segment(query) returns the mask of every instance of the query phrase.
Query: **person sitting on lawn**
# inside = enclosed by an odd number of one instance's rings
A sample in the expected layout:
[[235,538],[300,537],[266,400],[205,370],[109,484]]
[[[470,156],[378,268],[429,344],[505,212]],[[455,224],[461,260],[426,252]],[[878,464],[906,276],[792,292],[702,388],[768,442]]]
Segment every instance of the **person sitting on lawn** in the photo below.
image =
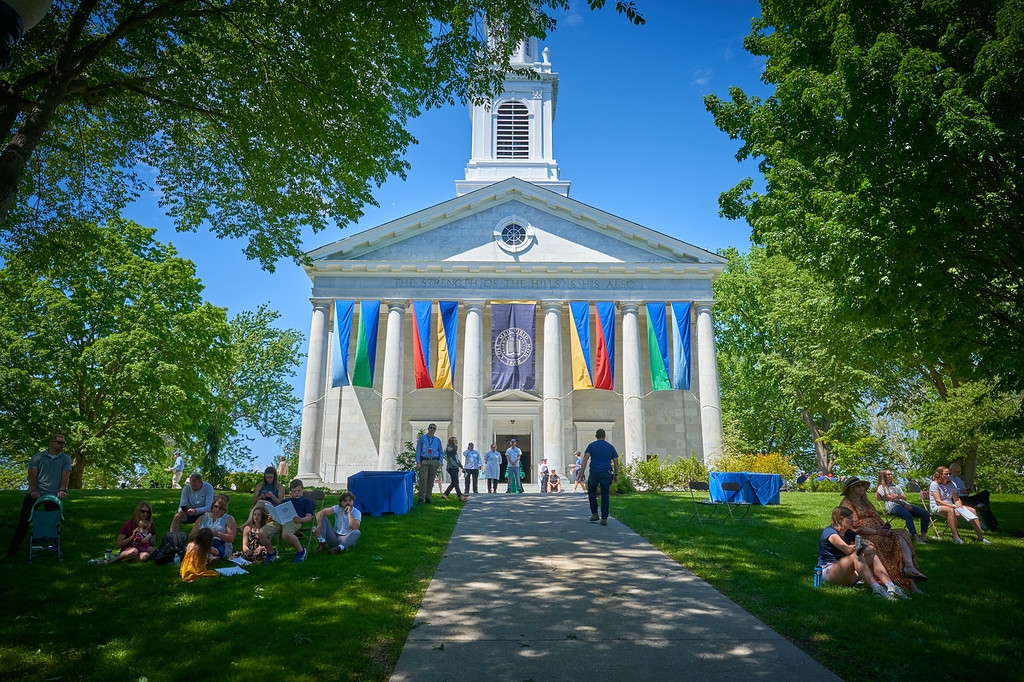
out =
[[150,522],[150,534],[155,538],[155,532],[152,522],[152,506],[146,501],[138,503],[131,518],[122,525],[114,544],[114,548],[121,551],[105,563],[124,562],[140,562],[148,560],[152,553],[152,540],[148,550],[140,551],[134,542],[136,529],[138,529],[142,521]]
[[970,506],[964,505],[959,497],[957,485],[951,482],[950,470],[945,467],[938,467],[933,476],[933,480],[929,487],[930,504],[931,512],[944,515],[951,531],[954,544],[964,544],[958,533],[957,522],[957,517],[964,518],[973,526],[979,541],[984,544],[992,544],[984,536],[976,510]]
[[265,469],[263,477],[254,492],[252,503],[254,507],[264,507],[268,503],[275,505],[280,504],[286,497],[283,486],[279,483],[277,470],[273,467],[269,466]]
[[[338,554],[355,545],[361,535],[359,528],[361,524],[361,513],[354,505],[354,495],[347,491],[341,494],[339,498],[339,504],[319,511],[317,515],[317,528],[318,544],[315,551],[319,553],[326,549],[332,554]],[[327,521],[328,516],[334,518],[334,524]]]
[[999,524],[990,508],[990,492],[986,490],[980,490],[972,495],[960,477],[962,468],[958,462],[954,462],[949,465],[950,475],[950,482],[956,485],[961,502],[965,505],[974,508],[990,531],[999,532]]
[[188,544],[186,552],[180,566],[180,575],[183,581],[190,582],[202,577],[213,577],[218,575],[217,571],[207,568],[207,560],[212,548],[213,532],[210,528],[200,528],[193,540]]
[[260,542],[267,552],[263,563],[268,565],[277,559],[278,552],[273,549],[273,541],[279,536],[287,543],[293,547],[297,552],[294,563],[300,563],[305,560],[306,552],[303,548],[296,534],[303,524],[314,519],[314,504],[311,500],[303,496],[304,488],[301,479],[295,479],[289,484],[290,496],[286,501],[291,502],[294,507],[295,513],[294,518],[283,525],[273,520],[260,530],[259,535]]
[[865,495],[870,483],[853,475],[842,483],[841,492],[844,498],[840,506],[850,509],[853,514],[853,529],[873,544],[879,559],[885,567],[886,571],[900,586],[913,592],[918,592],[916,581],[927,580],[926,576],[919,569],[909,533],[904,529],[893,529],[883,522],[873,505]]
[[845,507],[835,507],[832,513],[831,525],[823,530],[820,537],[818,551],[819,564],[822,568],[822,580],[831,584],[846,586],[853,585],[859,581],[868,586],[876,596],[891,600],[897,598],[909,599],[891,579],[882,563],[878,558],[874,546],[869,542],[863,542],[859,550],[856,545],[856,536],[853,529],[853,512]]
[[260,530],[266,525],[270,516],[264,507],[258,506],[251,510],[249,518],[243,526],[241,533],[242,537],[241,556],[248,561],[253,562],[262,561],[266,555],[266,550],[260,542],[259,537]]
[[233,552],[233,541],[237,533],[237,525],[233,516],[227,514],[228,504],[228,497],[223,494],[216,494],[210,511],[202,516],[193,527],[189,537],[193,540],[201,528],[211,529],[213,535],[211,552],[208,561],[212,563],[222,558],[230,557]]
[[209,511],[213,502],[214,492],[212,485],[208,482],[204,482],[200,473],[196,472],[190,475],[189,484],[182,489],[179,502],[180,506],[179,510],[173,517],[170,528],[170,532],[178,532],[182,524],[193,524],[200,518]]
[[[879,472],[876,491],[876,497],[879,501],[883,502],[888,513],[905,521],[907,529],[914,542],[922,544],[927,543],[926,536],[930,521],[930,513],[921,506],[910,504],[900,486],[894,482],[891,470],[885,469]],[[917,534],[914,522],[914,517],[921,518],[921,534]]]

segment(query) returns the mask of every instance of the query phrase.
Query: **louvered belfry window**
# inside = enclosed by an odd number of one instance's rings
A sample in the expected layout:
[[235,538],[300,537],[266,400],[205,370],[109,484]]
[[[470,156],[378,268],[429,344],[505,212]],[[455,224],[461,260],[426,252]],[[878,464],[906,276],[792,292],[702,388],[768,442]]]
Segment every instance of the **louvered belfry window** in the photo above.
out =
[[520,102],[507,102],[498,107],[496,146],[496,157],[501,158],[527,158],[529,154],[529,115],[527,107]]

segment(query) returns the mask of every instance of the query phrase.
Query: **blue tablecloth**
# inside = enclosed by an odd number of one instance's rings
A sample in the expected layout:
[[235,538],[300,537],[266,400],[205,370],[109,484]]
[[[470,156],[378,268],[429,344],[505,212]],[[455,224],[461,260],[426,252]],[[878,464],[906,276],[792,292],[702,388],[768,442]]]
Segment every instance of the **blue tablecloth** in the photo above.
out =
[[[764,505],[779,504],[782,480],[780,475],[743,472],[712,472],[709,477],[710,495],[713,500],[720,501],[742,501]],[[737,482],[743,487],[738,491],[731,491],[727,494],[722,489],[722,482]]]
[[377,471],[361,471],[349,477],[347,483],[348,489],[355,497],[355,505],[361,513],[376,516],[388,513],[403,514],[412,510],[414,501],[414,490],[415,472]]

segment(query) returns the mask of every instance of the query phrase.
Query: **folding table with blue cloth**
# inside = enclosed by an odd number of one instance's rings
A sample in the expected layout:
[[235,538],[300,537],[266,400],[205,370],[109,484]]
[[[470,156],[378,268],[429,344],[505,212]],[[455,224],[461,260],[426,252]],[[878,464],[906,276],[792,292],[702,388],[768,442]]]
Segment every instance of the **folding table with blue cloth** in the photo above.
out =
[[726,504],[729,511],[736,507],[744,507],[743,519],[754,505],[762,505],[779,504],[783,478],[777,474],[767,474],[747,472],[711,472],[709,477],[710,493],[711,499]]

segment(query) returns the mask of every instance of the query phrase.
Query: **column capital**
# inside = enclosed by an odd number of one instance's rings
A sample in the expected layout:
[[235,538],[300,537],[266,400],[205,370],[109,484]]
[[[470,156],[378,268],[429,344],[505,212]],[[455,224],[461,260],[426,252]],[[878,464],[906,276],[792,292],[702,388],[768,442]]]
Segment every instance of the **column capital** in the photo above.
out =
[[460,303],[464,306],[466,310],[475,310],[482,311],[488,301],[481,299],[470,299],[468,300],[460,300]]
[[553,310],[560,313],[565,303],[565,299],[541,299],[542,309],[546,312]]
[[398,309],[396,310],[404,311],[409,303],[408,299],[384,299],[382,302],[387,306],[389,311]]
[[643,305],[643,302],[633,301],[626,302],[620,301],[619,303],[621,311],[624,313],[638,313],[640,306]]
[[696,311],[699,313],[703,311],[711,311],[716,303],[716,301],[712,300],[703,300],[699,301],[693,301],[693,305]]
[[329,306],[334,303],[335,299],[326,297],[310,297],[310,302],[314,308]]

